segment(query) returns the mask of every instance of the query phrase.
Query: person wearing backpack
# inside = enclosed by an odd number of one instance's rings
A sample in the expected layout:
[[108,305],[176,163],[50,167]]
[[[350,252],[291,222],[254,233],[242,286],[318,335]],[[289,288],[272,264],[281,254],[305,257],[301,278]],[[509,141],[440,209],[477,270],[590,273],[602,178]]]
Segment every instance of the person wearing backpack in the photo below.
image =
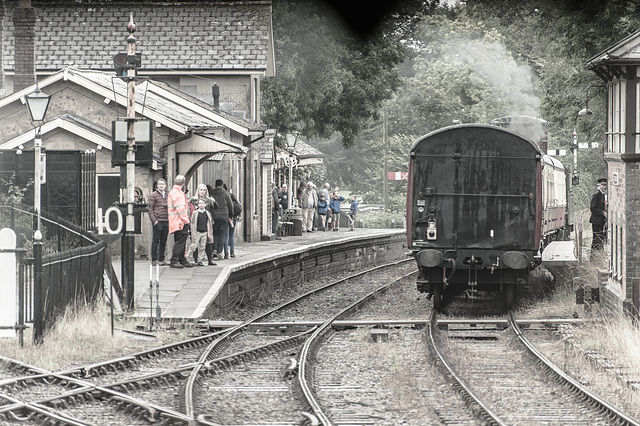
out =
[[223,254],[226,248],[224,239],[228,232],[228,227],[233,226],[233,202],[229,194],[224,188],[224,182],[220,179],[215,180],[215,188],[209,193],[215,200],[218,206],[213,210],[214,228],[214,243],[216,252],[219,260],[224,260]]
[[[235,258],[234,247],[235,249],[235,229],[237,221],[243,210],[241,203],[239,202],[237,198],[233,193],[229,192],[233,205],[233,215],[226,233],[225,232],[224,247],[224,258],[227,259],[230,257]],[[226,184],[223,184],[223,188],[227,190]]]

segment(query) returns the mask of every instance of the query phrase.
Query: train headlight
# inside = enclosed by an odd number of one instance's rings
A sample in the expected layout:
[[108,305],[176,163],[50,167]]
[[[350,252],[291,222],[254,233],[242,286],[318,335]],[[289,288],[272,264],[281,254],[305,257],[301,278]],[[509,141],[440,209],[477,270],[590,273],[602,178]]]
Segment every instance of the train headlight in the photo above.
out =
[[434,219],[428,221],[427,232],[426,231],[427,239],[428,240],[436,240],[437,236],[437,232],[436,223]]
[[527,268],[529,264],[529,260],[526,255],[520,252],[512,251],[504,253],[501,257],[502,263],[506,266],[512,269],[518,270]]
[[418,264],[419,265],[425,267],[436,267],[442,265],[443,261],[444,261],[443,254],[439,251],[431,249],[426,249],[418,252],[415,258]]

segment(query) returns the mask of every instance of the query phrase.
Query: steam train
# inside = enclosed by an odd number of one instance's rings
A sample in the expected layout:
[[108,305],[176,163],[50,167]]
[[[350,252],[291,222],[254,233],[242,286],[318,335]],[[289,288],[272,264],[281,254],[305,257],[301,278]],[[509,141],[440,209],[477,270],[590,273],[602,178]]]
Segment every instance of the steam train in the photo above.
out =
[[547,242],[568,237],[569,232],[567,203],[570,175],[560,162],[544,154],[538,144],[546,141],[546,122],[535,118],[513,116],[494,120],[491,124],[461,124],[440,129],[423,136],[415,142],[410,153],[407,198],[407,241],[418,266],[417,288],[433,299],[434,309],[441,310],[444,294],[465,294],[473,299],[483,292],[497,292],[504,295],[507,308],[511,308],[520,286],[527,283],[529,272],[540,264],[542,251]]

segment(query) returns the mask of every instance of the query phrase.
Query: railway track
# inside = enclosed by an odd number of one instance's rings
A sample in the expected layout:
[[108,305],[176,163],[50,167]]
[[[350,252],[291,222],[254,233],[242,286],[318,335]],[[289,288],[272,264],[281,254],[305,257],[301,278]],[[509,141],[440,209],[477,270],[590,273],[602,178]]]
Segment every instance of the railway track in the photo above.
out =
[[[507,320],[463,320],[438,323],[435,311],[429,326],[429,340],[433,352],[437,357],[444,372],[453,382],[484,424],[501,425],[517,424],[602,425],[636,425],[640,424],[612,405],[591,392],[548,360],[526,339],[510,311]],[[446,327],[442,333],[436,332],[439,327]]]
[[[61,424],[91,424],[98,418],[111,424],[188,424],[195,419],[204,424],[216,423],[209,410],[202,386],[210,386],[208,380],[235,366],[246,369],[251,362],[265,363],[263,367],[253,368],[282,383],[282,375],[293,378],[298,367],[287,368],[295,363],[296,350],[309,335],[309,327],[280,327],[271,334],[260,331],[250,331],[250,324],[269,318],[285,319],[290,323],[303,318],[314,317],[310,312],[335,310],[343,303],[349,304],[351,295],[370,292],[371,280],[366,276],[398,265],[392,264],[361,272],[309,292],[297,299],[286,303],[229,331],[215,333],[125,357],[54,373],[5,360],[6,368],[0,372],[0,421],[8,423]],[[291,407],[298,403],[295,391],[282,392],[284,387],[281,383],[275,386],[265,385],[262,390],[273,393],[274,388],[293,401]],[[292,424],[299,424],[301,418],[311,414],[292,409],[295,414]],[[205,405],[194,409],[194,399]],[[278,411],[287,411],[284,406],[269,405],[278,407]],[[256,386],[251,386],[250,392],[256,392]],[[248,411],[253,421],[258,418]],[[236,386],[234,393],[243,387]],[[270,416],[268,410],[263,418]],[[316,319],[327,315],[316,315]]]
[[[379,289],[381,277],[371,278],[372,274],[379,275],[383,268],[377,267],[334,281],[323,287],[312,290],[236,326],[227,331],[224,336],[212,343],[202,356],[199,365],[193,370],[185,388],[184,411],[189,417],[198,418],[216,419],[218,423],[236,424],[248,421],[255,423],[257,419],[273,419],[280,424],[299,424],[307,419],[311,423],[318,421],[323,422],[323,412],[318,405],[307,374],[310,358],[314,352],[312,348],[339,315],[356,308]],[[265,321],[280,321],[280,331],[270,338],[282,339],[282,333],[289,331],[288,325],[298,329],[296,321],[311,320],[320,321],[321,325],[309,329],[296,347],[286,347],[283,351],[274,347],[276,342],[264,344],[264,352],[269,355],[262,358],[266,364],[241,364],[250,371],[259,372],[258,381],[260,389],[245,384],[240,387],[231,386],[220,374],[216,378],[209,377],[211,370],[206,367],[222,355],[237,352],[238,341],[241,345],[246,335],[251,343],[255,339],[250,330],[252,324]],[[221,393],[205,392],[213,387],[234,391],[234,400],[220,399]],[[230,381],[235,383],[237,375],[231,375]],[[250,406],[246,406],[247,401],[257,401]],[[274,406],[285,408],[274,412]],[[408,264],[406,260],[393,265]],[[301,333],[297,333],[292,337],[297,339]],[[251,398],[258,392],[259,398]],[[268,401],[264,405],[259,400]],[[410,273],[415,271],[409,267]]]
[[[536,348],[524,349],[517,327],[500,318],[492,327],[475,320],[476,326],[443,319],[438,325],[447,327],[448,338],[436,337],[436,317],[427,318],[428,305],[416,292],[410,276],[415,270],[408,262],[368,270],[309,291],[251,319],[227,324],[231,328],[125,357],[52,373],[6,359],[0,363],[0,424],[86,425],[95,423],[120,425],[245,424],[266,425],[421,424],[586,424],[637,424],[622,413],[611,410],[606,402],[593,398],[576,403],[578,391],[563,376],[554,384],[531,358]],[[466,356],[445,362],[454,366],[445,376],[429,359],[428,341],[443,343]],[[451,387],[450,378],[454,374],[462,377],[458,385]],[[516,368],[510,373],[506,360],[514,361]],[[470,390],[462,395],[455,389],[466,387]],[[502,356],[493,358],[491,346]],[[527,392],[522,403],[519,396]]]

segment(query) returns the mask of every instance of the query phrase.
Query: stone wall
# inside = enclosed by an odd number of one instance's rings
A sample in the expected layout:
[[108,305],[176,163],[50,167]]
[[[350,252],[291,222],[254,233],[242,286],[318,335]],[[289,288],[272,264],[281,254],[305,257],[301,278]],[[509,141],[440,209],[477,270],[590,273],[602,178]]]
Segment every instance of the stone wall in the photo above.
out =
[[249,304],[274,292],[282,289],[318,279],[322,279],[328,282],[348,272],[363,270],[386,263],[406,258],[406,236],[402,232],[391,236],[387,235],[342,242],[338,245],[329,245],[311,249],[305,252],[268,259],[232,273],[226,283],[203,316],[210,318],[225,312],[232,306],[238,304]]

